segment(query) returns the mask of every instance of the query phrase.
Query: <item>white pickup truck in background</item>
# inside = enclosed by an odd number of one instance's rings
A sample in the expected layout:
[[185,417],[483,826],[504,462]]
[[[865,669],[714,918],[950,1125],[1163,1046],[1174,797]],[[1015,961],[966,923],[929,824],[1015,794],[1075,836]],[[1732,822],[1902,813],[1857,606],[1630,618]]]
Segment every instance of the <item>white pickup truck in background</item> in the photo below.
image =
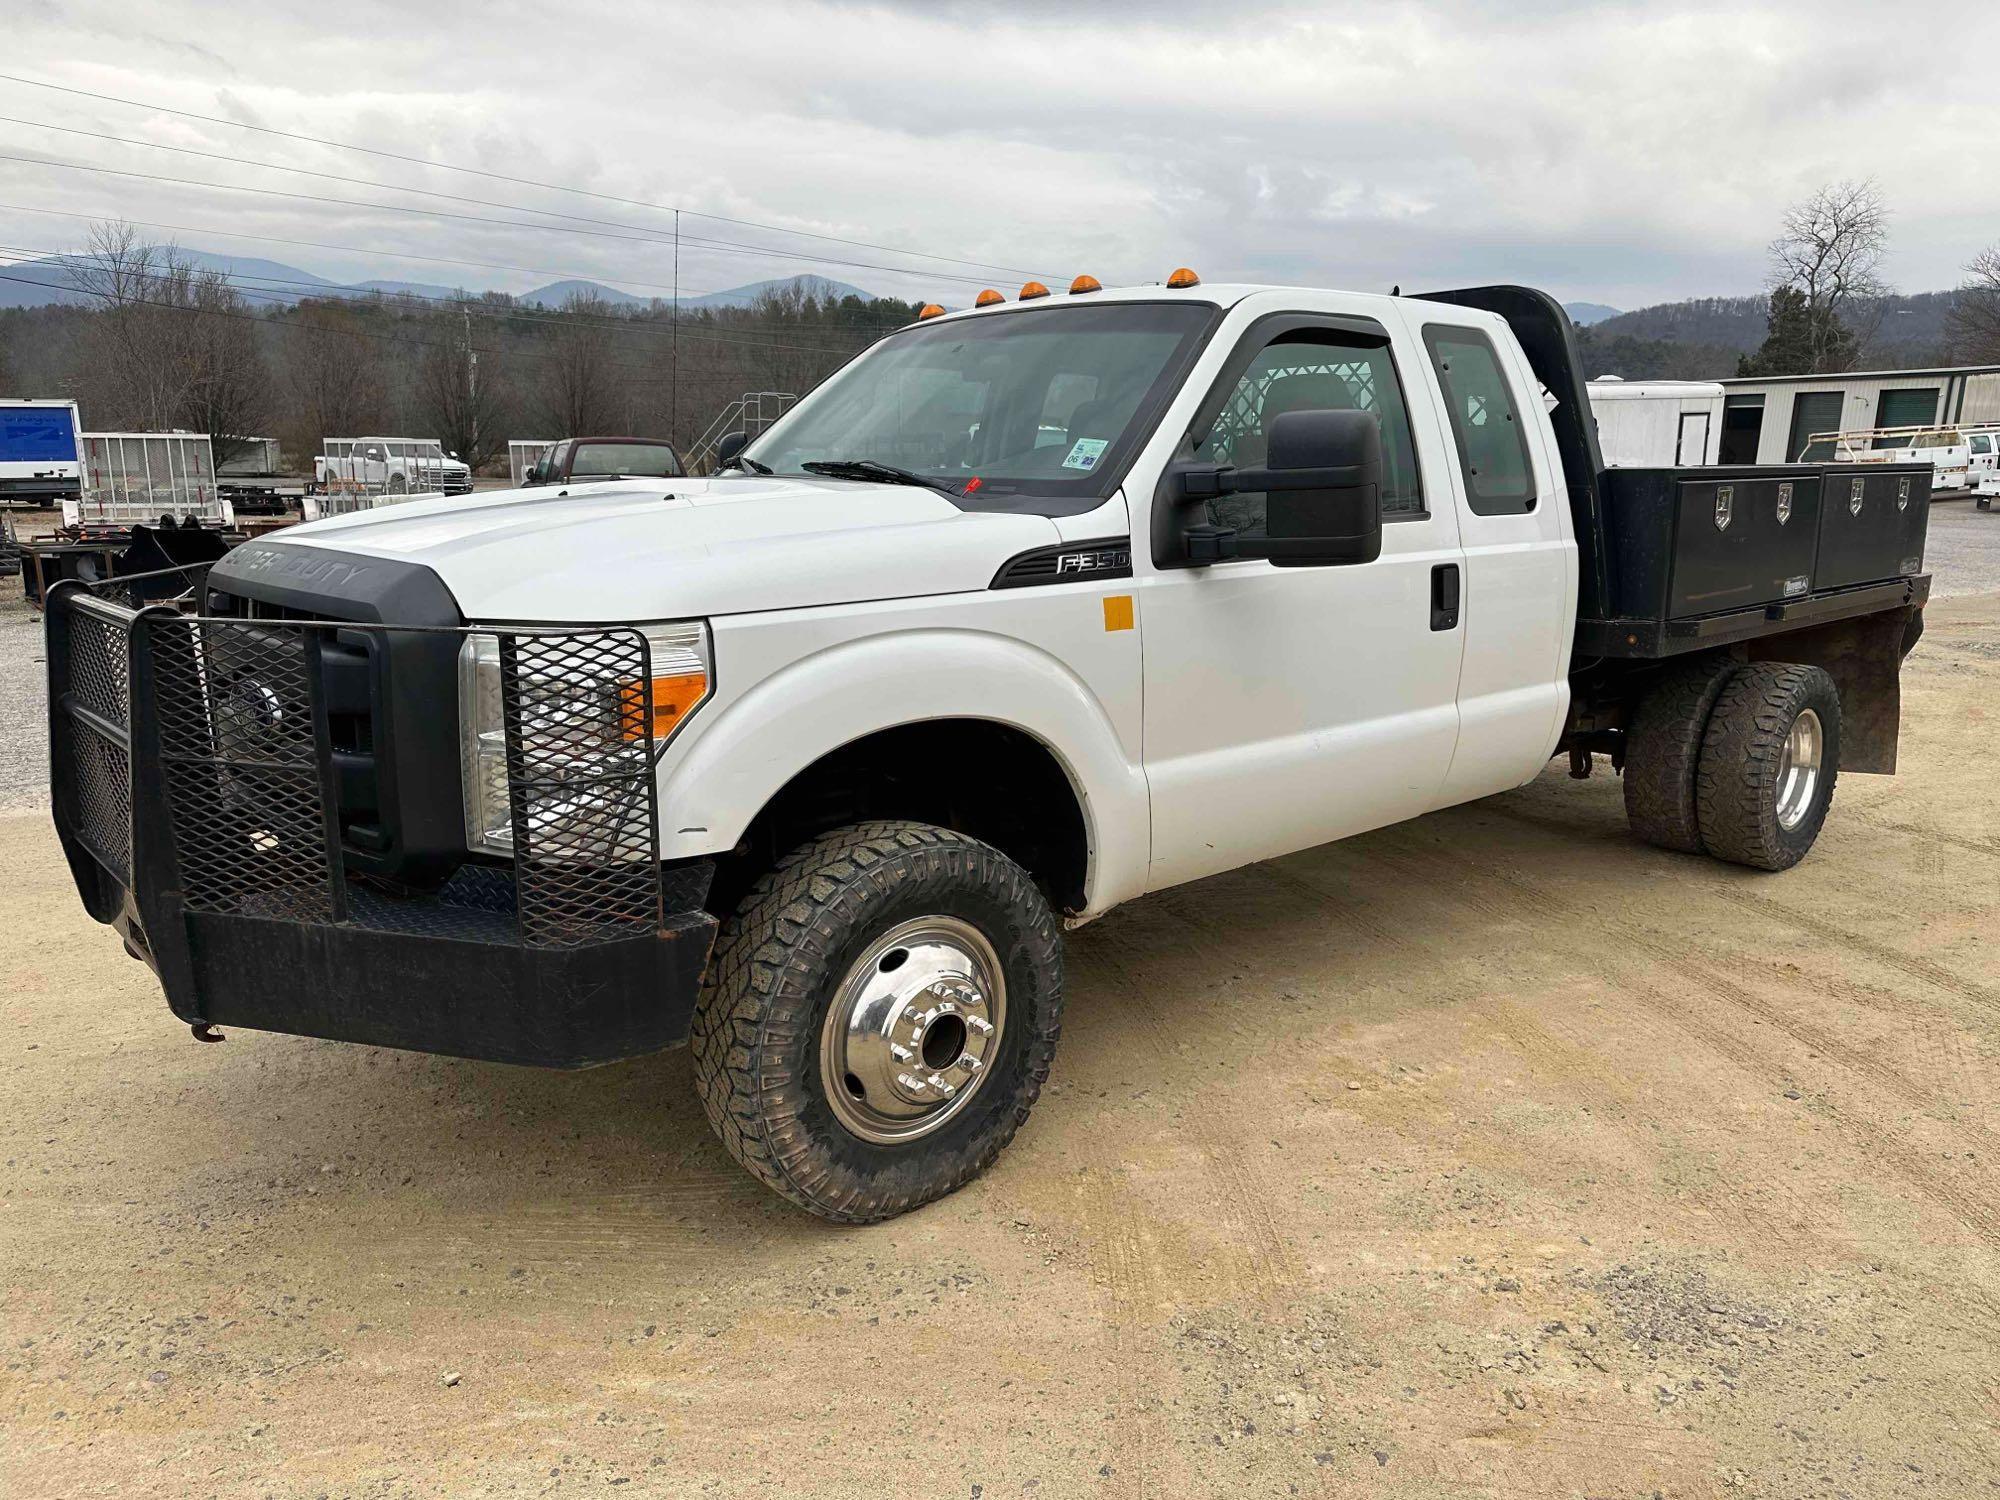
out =
[[341,456],[330,461],[327,451],[314,457],[314,480],[321,493],[344,484],[371,492],[392,495],[435,493],[454,495],[469,494],[473,488],[470,468],[436,439],[377,437],[326,440],[327,449]]
[[56,817],[84,903],[158,973],[172,1009],[204,1038],[220,1023],[556,1067],[605,1062],[690,1040],[707,1115],[734,1157],[793,1202],[838,1221],[879,1220],[948,1193],[991,1163],[1028,1115],[1052,1065],[1063,1009],[1062,931],[1153,891],[1523,785],[1560,755],[1580,777],[1610,759],[1641,840],[1778,871],[1811,849],[1841,772],[1895,769],[1900,662],[1922,627],[1926,467],[1605,467],[1568,318],[1542,293],[1503,286],[1404,298],[1265,286],[1208,286],[1180,271],[1162,288],[1043,290],[923,318],[863,353],[756,439],[725,442],[722,473],[411,502],[250,541],[190,583],[183,614],[65,585],[49,608]]

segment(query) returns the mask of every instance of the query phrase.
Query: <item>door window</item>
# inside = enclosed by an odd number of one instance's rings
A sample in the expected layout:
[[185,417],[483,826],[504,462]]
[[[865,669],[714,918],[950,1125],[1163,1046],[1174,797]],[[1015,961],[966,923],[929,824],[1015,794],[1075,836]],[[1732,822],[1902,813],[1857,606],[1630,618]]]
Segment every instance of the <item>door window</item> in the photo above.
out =
[[[1353,336],[1322,329],[1303,329],[1282,335],[1251,356],[1209,430],[1195,441],[1192,454],[1198,461],[1238,467],[1261,467],[1267,459],[1269,423],[1284,413],[1320,409],[1357,409],[1376,413],[1381,427],[1384,466],[1381,505],[1384,521],[1422,517],[1425,513],[1408,412],[1394,362],[1387,346],[1358,343]],[[1210,522],[1248,535],[1264,533],[1267,495],[1259,492],[1219,497],[1209,502]]]
[[1472,329],[1429,325],[1423,333],[1443,394],[1472,512],[1482,515],[1520,514],[1534,509],[1536,492],[1525,436],[1510,388],[1493,345],[1483,332]]

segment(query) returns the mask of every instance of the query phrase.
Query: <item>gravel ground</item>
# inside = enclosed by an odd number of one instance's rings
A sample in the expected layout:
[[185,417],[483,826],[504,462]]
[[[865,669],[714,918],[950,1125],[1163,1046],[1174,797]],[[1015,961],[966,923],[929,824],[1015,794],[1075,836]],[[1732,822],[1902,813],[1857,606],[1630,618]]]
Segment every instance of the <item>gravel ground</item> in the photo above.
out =
[[1141,900],[1073,936],[1063,1053],[1034,1117],[990,1174],[944,1202],[886,1226],[839,1230],[790,1210],[727,1161],[695,1105],[685,1052],[566,1076],[242,1032],[201,1047],[168,1017],[151,976],[80,911],[43,817],[0,818],[8,895],[0,948],[0,1495],[360,1496],[596,1494],[1031,1497],[1383,1496],[1952,1500],[1994,1495],[2000,1460],[2000,813],[1986,748],[2000,696],[2000,598],[1943,601],[1906,671],[1902,775],[1843,778],[1827,832],[1800,868],[1772,877],[1639,847],[1625,833],[1617,781],[1549,772],[1525,790]]

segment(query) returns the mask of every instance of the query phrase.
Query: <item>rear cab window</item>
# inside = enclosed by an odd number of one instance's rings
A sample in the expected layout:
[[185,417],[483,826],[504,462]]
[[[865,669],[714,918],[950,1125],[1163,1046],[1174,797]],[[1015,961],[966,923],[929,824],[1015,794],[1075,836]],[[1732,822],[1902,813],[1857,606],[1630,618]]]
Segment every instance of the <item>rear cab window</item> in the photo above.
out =
[[1522,514],[1533,510],[1538,496],[1525,430],[1514,392],[1490,338],[1480,329],[1427,323],[1422,334],[1443,395],[1471,511],[1480,515]]
[[[1410,421],[1398,374],[1388,343],[1329,328],[1311,326],[1284,331],[1248,355],[1207,432],[1197,435],[1191,451],[1195,458],[1220,465],[1254,468],[1265,463],[1270,422],[1287,412],[1320,409],[1357,409],[1374,413],[1380,421],[1384,464],[1381,505],[1383,522],[1425,518],[1426,511]],[[1208,502],[1210,522],[1252,536],[1264,533],[1267,496],[1260,492],[1230,494]]]

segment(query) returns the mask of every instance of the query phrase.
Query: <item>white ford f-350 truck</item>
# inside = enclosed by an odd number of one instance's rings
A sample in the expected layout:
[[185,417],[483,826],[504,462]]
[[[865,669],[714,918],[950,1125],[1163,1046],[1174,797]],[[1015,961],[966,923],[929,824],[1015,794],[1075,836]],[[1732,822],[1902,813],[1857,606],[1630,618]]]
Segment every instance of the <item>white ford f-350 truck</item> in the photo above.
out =
[[157,972],[172,1011],[207,1040],[224,1024],[550,1067],[604,1063],[691,1041],[703,1104],[730,1153],[780,1193],[831,1220],[875,1221],[947,1194],[989,1165],[1024,1121],[1052,1066],[1063,1006],[1063,930],[1155,890],[1523,785],[1554,756],[1620,769],[1633,830],[1650,844],[1780,871],[1813,845],[1840,772],[1894,770],[1900,662],[1921,631],[1927,467],[1604,468],[1568,318],[1542,293],[1500,286],[1409,297],[1202,283],[1180,271],[1164,286],[1025,295],[922,318],[859,355],[753,442],[726,442],[723,473],[425,501],[294,528],[189,574],[181,603],[66,583],[47,611],[55,819],[85,905]]

